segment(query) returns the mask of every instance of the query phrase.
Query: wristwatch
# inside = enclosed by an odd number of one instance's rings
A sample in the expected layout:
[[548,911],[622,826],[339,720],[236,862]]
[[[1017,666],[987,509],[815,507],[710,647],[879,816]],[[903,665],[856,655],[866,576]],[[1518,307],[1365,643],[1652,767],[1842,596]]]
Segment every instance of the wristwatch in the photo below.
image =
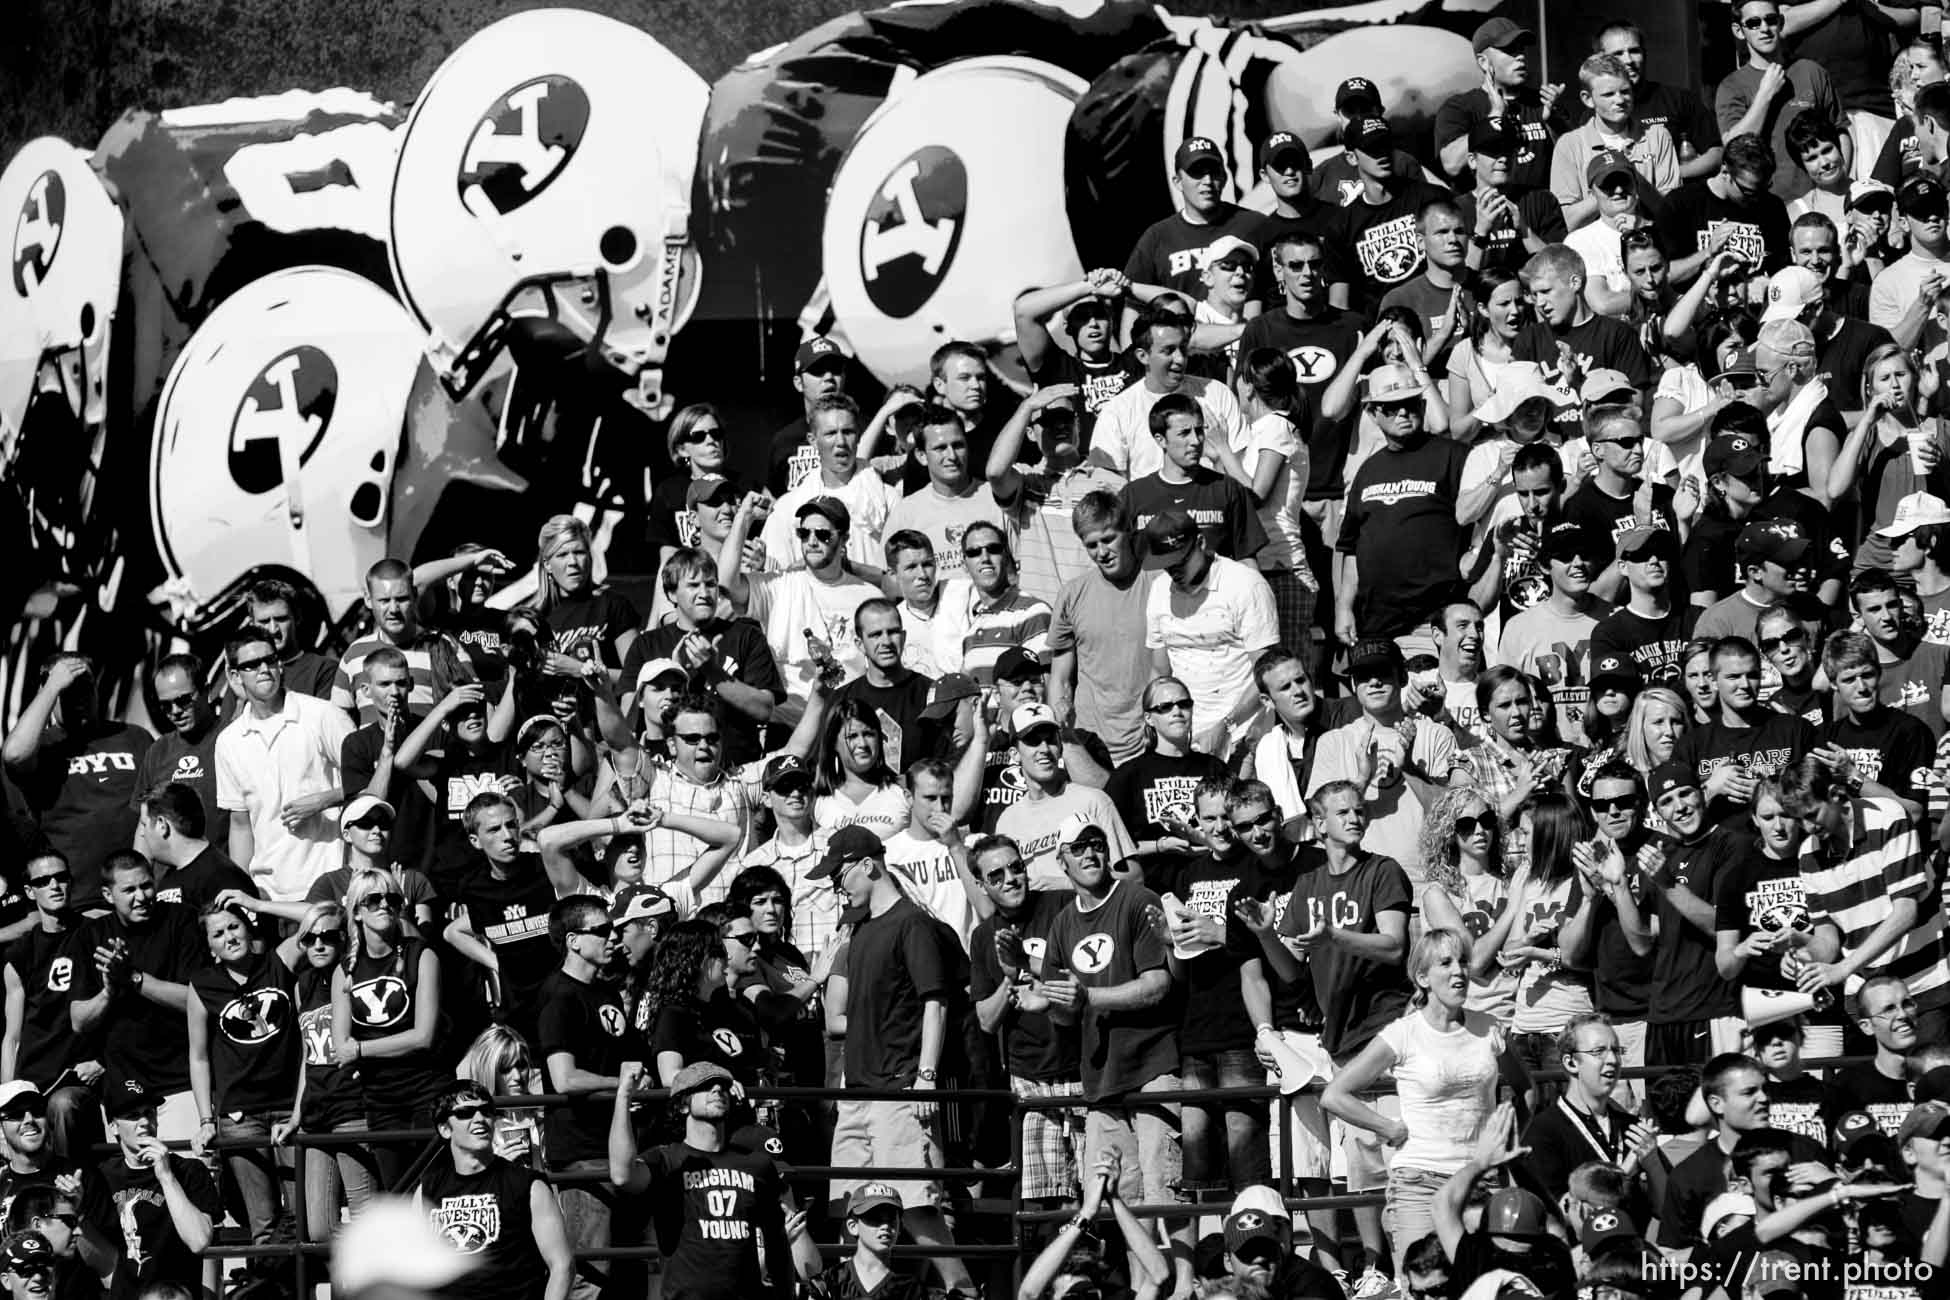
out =
[[930,1068],[922,1068],[917,1070],[917,1076],[918,1080],[932,1083],[937,1081],[938,1075],[937,1070]]
[[130,989],[140,992],[144,981],[144,973],[138,970],[131,973],[130,978]]

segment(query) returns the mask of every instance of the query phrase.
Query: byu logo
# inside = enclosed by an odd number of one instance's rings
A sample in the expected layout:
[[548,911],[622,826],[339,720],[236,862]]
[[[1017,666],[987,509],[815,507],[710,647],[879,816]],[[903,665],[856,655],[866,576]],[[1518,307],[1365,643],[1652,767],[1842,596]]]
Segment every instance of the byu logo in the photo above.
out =
[[58,249],[64,228],[65,206],[65,186],[57,172],[50,170],[42,173],[29,188],[18,217],[12,251],[12,268],[15,291],[23,297],[44,283]]
[[1078,972],[1084,974],[1096,974],[1107,968],[1115,952],[1116,946],[1114,939],[1108,933],[1098,932],[1087,936],[1077,942],[1071,953],[1071,966]]
[[582,141],[589,119],[590,105],[586,94],[577,82],[561,76],[546,76],[529,81],[505,93],[476,125],[463,156],[457,185],[463,205],[479,219],[508,215],[539,195],[570,161]]
[[711,1032],[712,1041],[726,1057],[735,1057],[742,1054],[742,1045],[735,1032],[728,1028],[720,1027]]
[[245,493],[256,494],[272,490],[284,482],[285,448],[292,448],[291,460],[301,467],[309,461],[329,426],[338,395],[336,367],[325,352],[309,345],[298,345],[273,359],[249,386],[233,417],[227,462],[233,480]]
[[382,975],[373,979],[351,985],[348,990],[353,1004],[354,1023],[377,1029],[390,1027],[403,1021],[411,1008],[411,999],[404,980],[394,975]]
[[962,234],[967,203],[967,172],[961,160],[953,151],[940,146],[925,146],[898,163],[882,182],[865,215],[860,242],[860,265],[864,287],[872,303],[889,316],[898,319],[913,315],[932,297],[951,265]]
[[290,999],[283,990],[273,987],[259,987],[233,999],[223,1007],[218,1017],[218,1023],[225,1037],[235,1043],[246,1045],[264,1042],[282,1030],[289,1020]]

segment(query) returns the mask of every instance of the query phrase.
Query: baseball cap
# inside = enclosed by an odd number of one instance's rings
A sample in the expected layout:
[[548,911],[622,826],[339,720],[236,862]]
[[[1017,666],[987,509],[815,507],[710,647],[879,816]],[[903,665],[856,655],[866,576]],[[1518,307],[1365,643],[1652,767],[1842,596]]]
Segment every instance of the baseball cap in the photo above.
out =
[[1468,136],[1468,149],[1473,153],[1501,157],[1513,155],[1521,148],[1521,133],[1504,118],[1480,118],[1471,125]]
[[1928,492],[1918,492],[1904,496],[1899,500],[1890,524],[1876,530],[1877,535],[1889,538],[1899,538],[1907,535],[1918,527],[1950,523],[1950,504]]
[[1939,1139],[1950,1134],[1950,1103],[1939,1101],[1925,1101],[1914,1106],[1904,1118],[1895,1135],[1899,1148],[1916,1139]]
[[1607,177],[1618,174],[1635,175],[1633,164],[1625,153],[1616,149],[1600,149],[1591,156],[1585,170],[1586,185],[1594,188]]
[[115,1120],[133,1118],[155,1109],[161,1104],[162,1098],[160,1094],[153,1092],[137,1079],[125,1077],[108,1090],[103,1103],[110,1119]]
[[1814,544],[1789,520],[1769,520],[1746,525],[1736,539],[1736,556],[1774,562],[1790,569],[1804,563]]
[[638,691],[664,677],[674,675],[687,681],[689,674],[673,659],[665,657],[648,661],[641,666],[636,678],[635,684]]
[[1710,1241],[1716,1228],[1727,1219],[1736,1216],[1755,1217],[1759,1211],[1751,1194],[1736,1192],[1721,1192],[1708,1202],[1702,1214],[1701,1235]]
[[1766,307],[1761,317],[1763,324],[1776,321],[1796,320],[1807,307],[1821,304],[1824,300],[1822,279],[1812,271],[1802,266],[1787,266],[1773,273],[1768,282]]
[[765,792],[773,792],[790,780],[797,778],[810,783],[813,775],[802,757],[795,754],[779,754],[768,760],[762,772],[761,785]]
[[1011,715],[1011,733],[1018,741],[1034,730],[1045,727],[1062,728],[1059,720],[1046,703],[1025,703],[1016,706]]
[[1223,1229],[1226,1249],[1229,1254],[1238,1255],[1253,1241],[1270,1240],[1283,1252],[1287,1249],[1290,1238],[1290,1221],[1254,1208],[1247,1208],[1233,1213],[1226,1218]]
[[1746,478],[1763,468],[1766,463],[1766,454],[1753,440],[1741,434],[1736,434],[1711,439],[1702,456],[1702,470],[1709,479],[1724,472],[1736,478]]
[[843,826],[830,837],[822,859],[807,873],[807,879],[822,879],[834,876],[848,864],[870,858],[884,860],[886,851],[880,837],[860,824]]
[[610,906],[610,918],[613,924],[620,925],[632,922],[675,918],[678,911],[676,900],[656,885],[640,883],[625,887],[617,893]]
[[1073,812],[1067,815],[1059,827],[1057,837],[1058,846],[1062,848],[1071,847],[1086,838],[1094,836],[1108,841],[1108,837],[1103,828],[1080,812]]
[[1934,178],[1924,175],[1918,175],[1904,182],[1896,194],[1896,207],[1905,216],[1915,215],[1944,214],[1946,207],[1946,191],[1944,186]]
[[1637,390],[1629,378],[1622,372],[1612,368],[1595,368],[1588,373],[1580,386],[1579,398],[1586,405],[1625,404],[1635,403],[1638,397]]
[[823,364],[843,366],[847,358],[843,349],[832,339],[823,335],[816,335],[801,344],[795,354],[795,373],[803,373]]
[[1569,560],[1576,557],[1594,558],[1603,554],[1604,548],[1591,530],[1576,522],[1564,520],[1547,527],[1542,540],[1541,553],[1548,560]]
[[1887,209],[1894,207],[1895,190],[1886,183],[1872,179],[1864,179],[1852,182],[1844,204],[1844,211],[1878,208]]
[[1480,54],[1489,49],[1503,49],[1513,44],[1535,40],[1535,34],[1530,28],[1524,27],[1507,17],[1498,16],[1487,21],[1478,27],[1472,39],[1472,53]]
[[737,486],[725,477],[713,474],[693,480],[686,488],[685,505],[687,510],[694,509],[701,504],[708,505],[722,504],[727,498],[734,502],[738,499],[739,492]]
[[1021,646],[1013,646],[1003,652],[996,662],[994,673],[995,679],[1012,681],[1020,677],[1041,677],[1049,672],[1049,663],[1043,656],[1033,649]]
[[1403,400],[1420,396],[1423,390],[1406,366],[1388,364],[1377,367],[1366,376],[1365,399],[1370,402],[1386,402]]
[[683,1066],[669,1083],[669,1093],[673,1098],[682,1096],[715,1082],[735,1083],[733,1075],[721,1065],[707,1061],[697,1061]]
[[1145,570],[1155,571],[1170,568],[1184,559],[1198,538],[1199,530],[1189,514],[1180,509],[1167,509],[1152,517],[1144,527],[1146,554],[1142,564]]
[[926,704],[922,711],[922,717],[938,719],[947,716],[960,701],[980,694],[980,685],[972,676],[960,673],[948,673],[934,681],[930,687]]
[[1658,556],[1671,560],[1678,557],[1680,550],[1677,536],[1669,529],[1653,526],[1639,526],[1631,529],[1622,536],[1617,545],[1617,554],[1621,560],[1634,560]]
[[1758,370],[1752,347],[1741,347],[1730,354],[1725,364],[1711,377],[1716,381],[1735,376],[1758,378]]
[[1657,766],[1650,775],[1648,786],[1651,800],[1655,803],[1666,794],[1678,789],[1701,787],[1696,770],[1684,762],[1671,760]]
[[1566,406],[1571,400],[1567,392],[1546,380],[1540,365],[1534,362],[1512,362],[1500,368],[1492,394],[1474,411],[1474,417],[1485,424],[1500,424],[1507,420],[1526,402],[1541,399],[1556,407]]
[[817,514],[826,519],[844,536],[850,532],[851,518],[849,509],[844,502],[830,495],[823,495],[812,498],[800,505],[795,514],[795,519],[802,520],[810,514]]
[[1601,1210],[1587,1218],[1580,1232],[1580,1244],[1587,1256],[1592,1254],[1607,1241],[1636,1239],[1640,1234],[1637,1227],[1626,1213],[1616,1210]]
[[1399,675],[1405,672],[1405,659],[1399,646],[1392,638],[1372,637],[1358,640],[1350,651],[1347,666],[1348,674],[1373,668],[1389,668]]
[[1376,116],[1382,112],[1383,105],[1379,90],[1375,83],[1369,78],[1357,76],[1348,78],[1341,82],[1335,94],[1334,105],[1336,111],[1340,111],[1352,104],[1360,103],[1368,105]]
[[13,1234],[5,1240],[5,1264],[8,1271],[19,1272],[54,1268],[55,1258],[51,1244],[43,1233],[32,1230],[24,1230]]
[[1204,253],[1205,263],[1210,265],[1229,260],[1242,260],[1255,266],[1259,259],[1258,250],[1248,241],[1236,235],[1227,234],[1207,245]]
[[1394,135],[1388,123],[1382,118],[1370,116],[1361,118],[1349,125],[1344,134],[1343,141],[1346,146],[1378,157],[1389,153],[1394,145]]
[[348,801],[341,810],[340,821],[341,826],[354,826],[364,817],[377,810],[382,810],[390,818],[397,819],[396,809],[385,800],[370,794],[361,794]]
[[1627,657],[1613,654],[1601,657],[1593,667],[1590,685],[1594,696],[1603,682],[1610,681],[1621,683],[1634,692],[1644,686],[1643,677],[1635,663]]
[[1199,167],[1208,166],[1224,170],[1224,156],[1217,143],[1210,138],[1192,135],[1178,145],[1174,155],[1174,168],[1180,172],[1189,172]]
[[0,1085],[0,1113],[4,1113],[8,1106],[21,1098],[30,1097],[37,1099],[44,1099],[42,1091],[37,1085],[30,1081],[22,1079],[16,1079]]
[[1519,1237],[1537,1237],[1547,1233],[1547,1213],[1543,1200],[1534,1193],[1521,1187],[1508,1187],[1496,1191],[1488,1201],[1482,1221],[1482,1230],[1494,1236]]
[[890,1207],[898,1211],[902,1208],[900,1196],[894,1187],[884,1182],[868,1182],[857,1187],[848,1195],[845,1213],[847,1217],[858,1217],[873,1209]]
[[1785,358],[1811,358],[1815,355],[1816,347],[1812,332],[1797,320],[1776,318],[1762,323],[1757,337],[1756,351],[1766,350]]
[[1865,1143],[1880,1135],[1880,1128],[1866,1111],[1854,1110],[1841,1115],[1837,1120],[1834,1129],[1834,1148],[1839,1157],[1847,1159]]
[[1282,158],[1297,155],[1303,170],[1310,170],[1312,165],[1310,152],[1298,135],[1287,131],[1280,131],[1272,134],[1261,144],[1259,152],[1259,164],[1261,168],[1276,163]]

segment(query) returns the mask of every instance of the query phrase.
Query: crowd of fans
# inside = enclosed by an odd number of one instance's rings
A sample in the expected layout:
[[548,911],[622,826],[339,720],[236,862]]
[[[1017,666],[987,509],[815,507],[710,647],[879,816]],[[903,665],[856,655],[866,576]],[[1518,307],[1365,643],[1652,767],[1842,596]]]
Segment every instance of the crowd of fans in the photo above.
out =
[[[262,581],[216,666],[175,654],[146,683],[163,735],[104,716],[90,662],[57,654],[0,749],[23,851],[0,899],[6,1005],[0,1079],[5,1276],[14,1297],[192,1295],[226,1217],[256,1244],[325,1239],[388,1188],[406,1191],[457,1255],[408,1282],[450,1297],[645,1295],[642,1262],[577,1252],[654,1242],[671,1300],[726,1300],[807,1287],[829,1300],[985,1289],[957,1252],[1010,1180],[925,1175],[1011,1164],[1026,1208],[1062,1212],[1020,1295],[1447,1300],[1936,1296],[1950,1238],[1950,979],[1943,898],[1950,797],[1950,303],[1945,54],[1901,0],[1744,0],[1730,9],[1743,60],[1705,103],[1646,77],[1640,29],[1613,22],[1568,85],[1537,85],[1535,35],[1501,18],[1474,33],[1483,84],[1442,108],[1430,171],[1398,148],[1373,82],[1340,85],[1341,149],[1321,159],[1286,132],[1259,143],[1271,215],[1232,205],[1218,147],[1190,138],[1175,153],[1181,211],[1144,232],[1126,262],[1017,299],[1024,392],[968,342],[939,348],[931,386],[856,403],[844,346],[814,336],[795,358],[804,413],[746,467],[709,404],[676,413],[648,525],[660,572],[646,609],[601,582],[590,529],[570,515],[542,527],[529,575],[492,548],[370,569],[361,639],[320,652],[299,590]],[[1380,1193],[1350,1212],[1287,1209],[1275,1172],[1301,1194]],[[839,1089],[835,1103],[764,1100],[776,1086]],[[1276,1083],[1273,1102],[1174,1094]],[[935,1248],[921,1275],[890,1253],[900,1240]],[[957,1102],[971,1088],[1013,1091],[1011,1108]],[[794,1164],[862,1171],[809,1187]]]

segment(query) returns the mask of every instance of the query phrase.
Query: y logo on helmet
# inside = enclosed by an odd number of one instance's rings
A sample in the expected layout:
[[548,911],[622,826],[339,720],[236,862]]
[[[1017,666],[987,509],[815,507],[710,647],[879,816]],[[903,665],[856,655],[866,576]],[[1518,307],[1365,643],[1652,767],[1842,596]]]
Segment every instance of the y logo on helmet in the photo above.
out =
[[296,462],[301,466],[307,463],[323,438],[336,404],[339,377],[329,355],[311,345],[299,345],[277,356],[260,373],[247,390],[233,418],[227,463],[232,477],[242,491],[253,494],[269,491],[284,482],[283,446],[296,447]]
[[934,295],[952,263],[964,228],[968,188],[966,168],[957,154],[945,147],[929,144],[899,162],[881,184],[865,216],[860,243],[860,264],[865,291],[874,305],[891,318],[900,319],[913,315]]
[[44,283],[61,241],[65,214],[65,186],[58,173],[51,170],[42,173],[30,186],[17,219],[11,261],[15,291],[23,297]]
[[565,167],[582,141],[590,117],[589,99],[580,84],[566,77],[551,75],[528,81],[504,94],[476,125],[463,156],[457,183],[462,202],[476,217],[511,214],[541,193]]

